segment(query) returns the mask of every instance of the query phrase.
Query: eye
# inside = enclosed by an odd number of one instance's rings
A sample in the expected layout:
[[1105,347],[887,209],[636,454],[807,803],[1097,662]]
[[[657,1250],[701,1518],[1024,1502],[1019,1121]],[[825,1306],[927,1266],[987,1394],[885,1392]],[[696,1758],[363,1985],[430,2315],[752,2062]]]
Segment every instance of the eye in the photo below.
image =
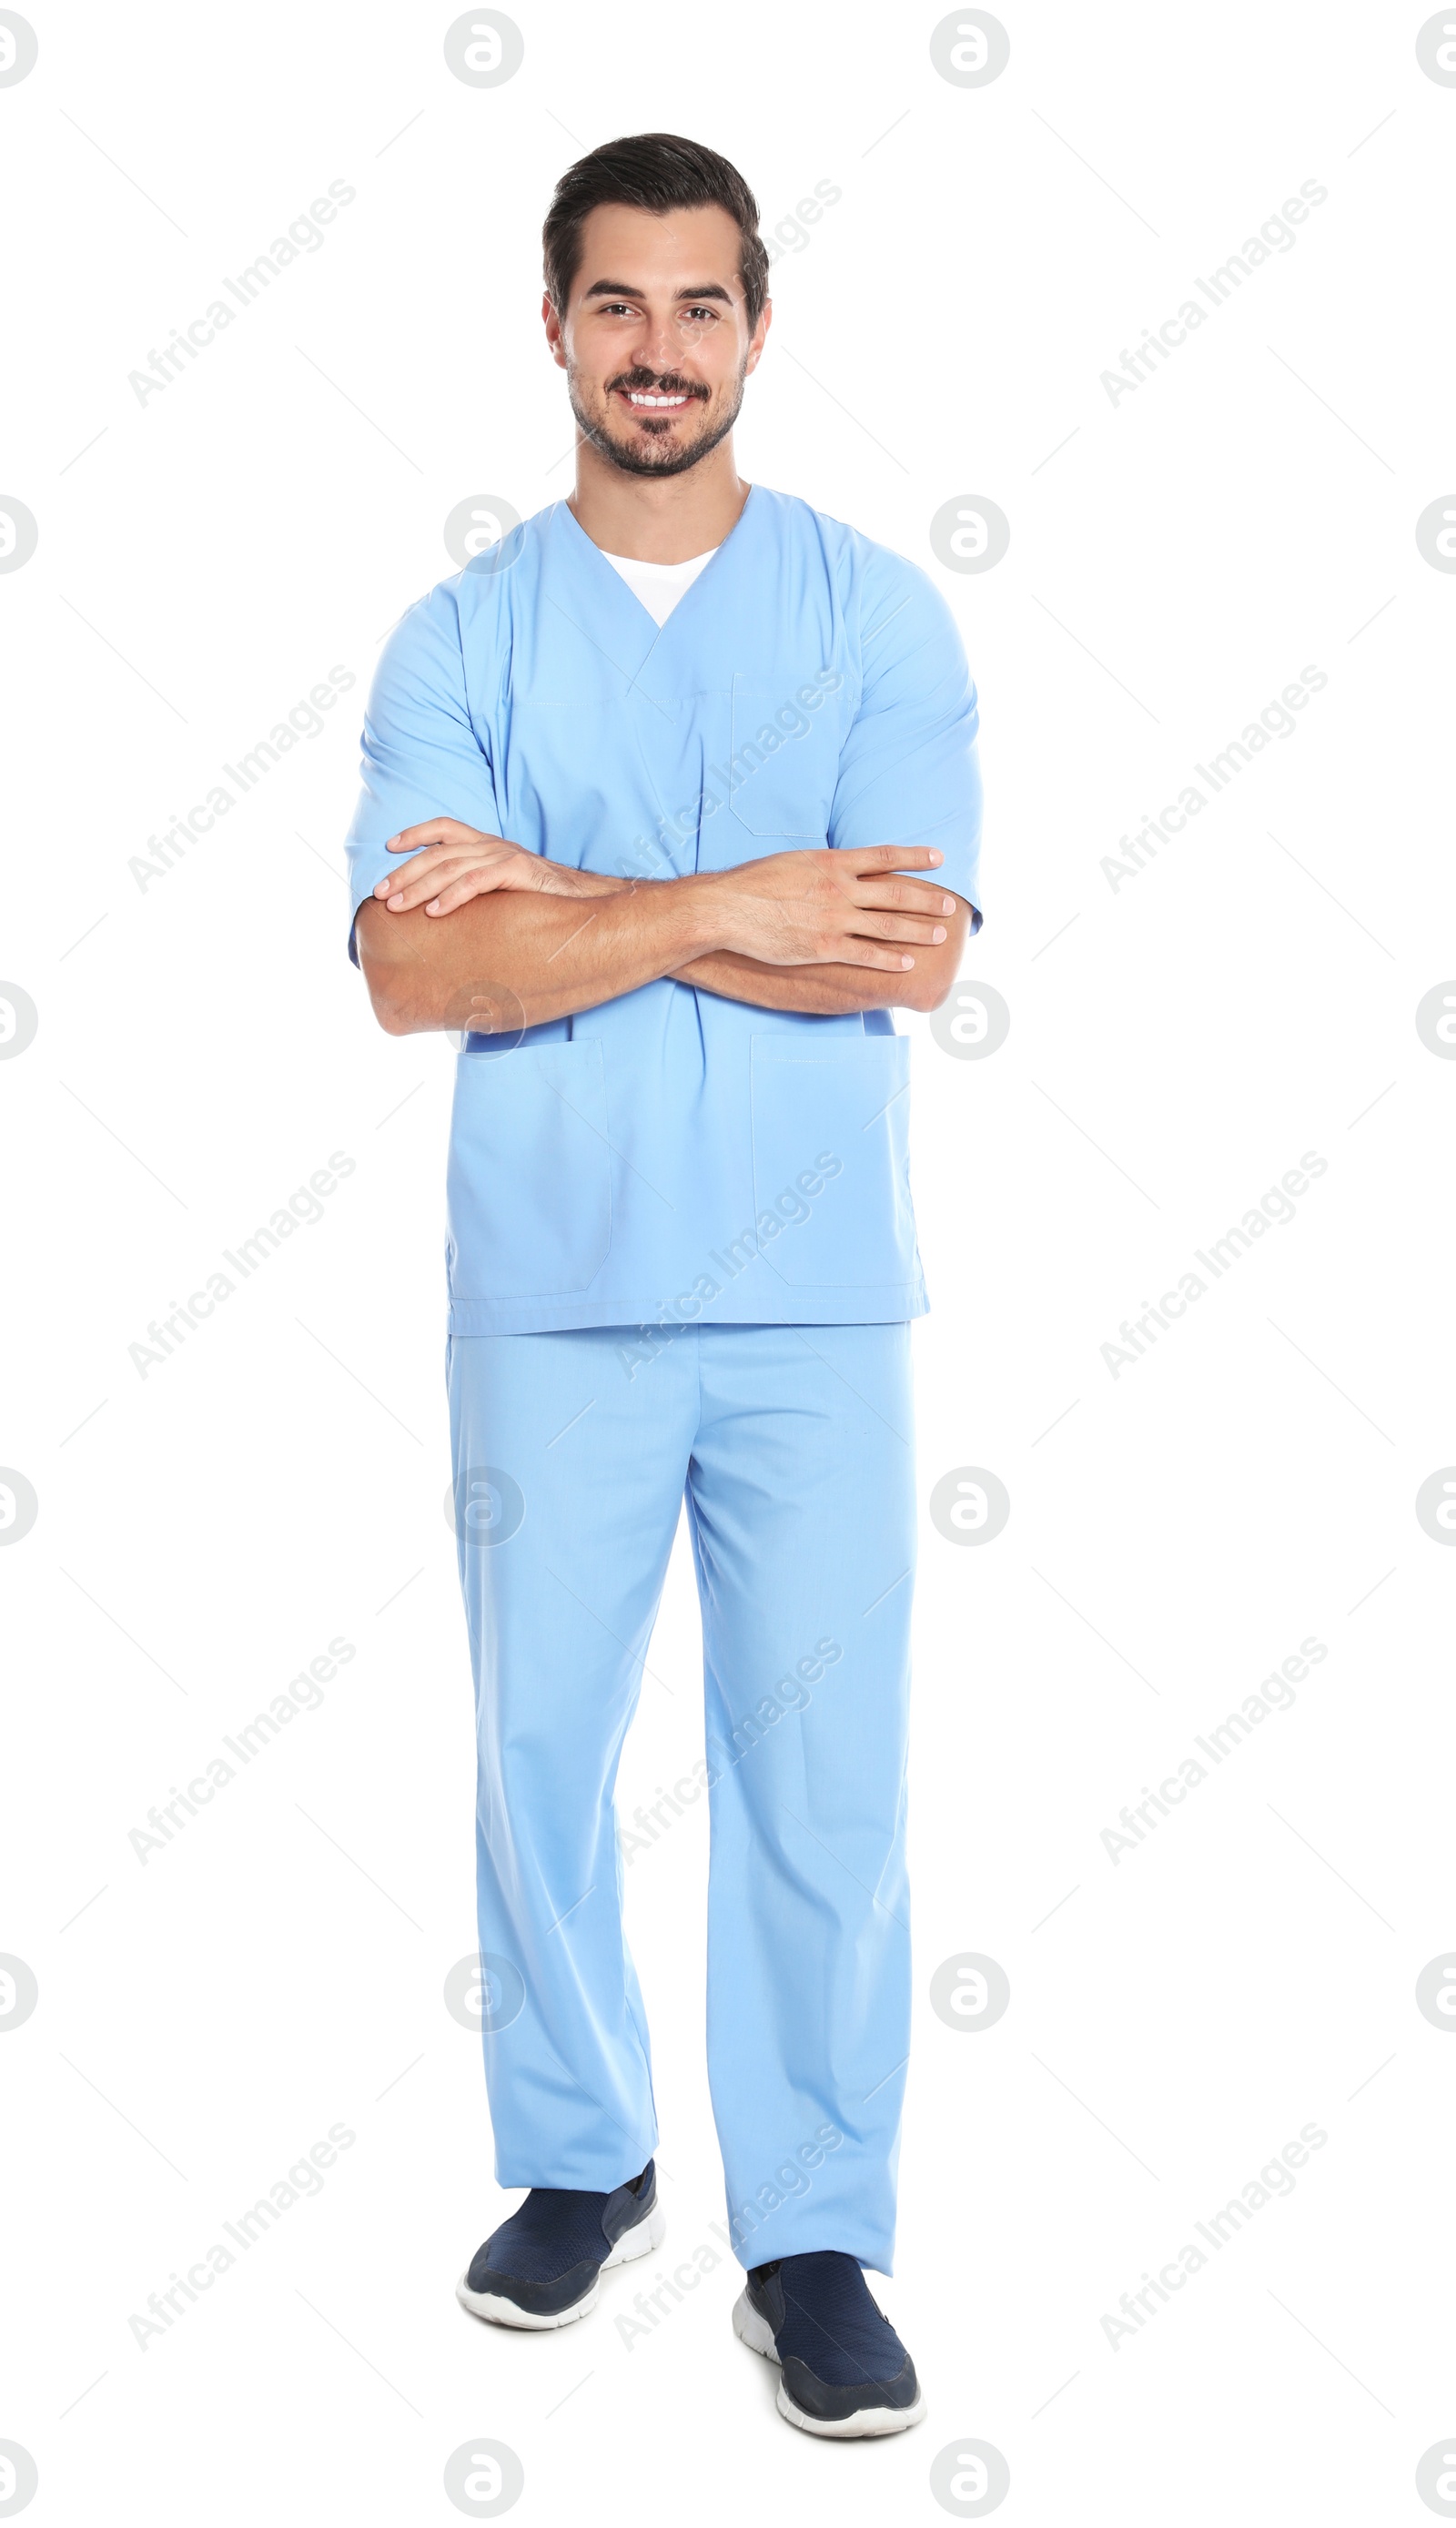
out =
[[682,311],[685,319],[696,322],[701,321],[715,322],[717,318],[717,310],[706,305],[690,307]]

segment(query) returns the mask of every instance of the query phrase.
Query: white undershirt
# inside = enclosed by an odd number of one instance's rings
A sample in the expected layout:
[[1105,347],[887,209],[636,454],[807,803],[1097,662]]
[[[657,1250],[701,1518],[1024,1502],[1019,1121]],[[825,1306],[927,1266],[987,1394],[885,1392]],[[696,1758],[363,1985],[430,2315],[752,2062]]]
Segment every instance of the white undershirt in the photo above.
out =
[[647,561],[603,553],[603,556],[621,576],[659,628],[664,624],[674,607],[718,549],[713,548],[697,556],[671,564]]

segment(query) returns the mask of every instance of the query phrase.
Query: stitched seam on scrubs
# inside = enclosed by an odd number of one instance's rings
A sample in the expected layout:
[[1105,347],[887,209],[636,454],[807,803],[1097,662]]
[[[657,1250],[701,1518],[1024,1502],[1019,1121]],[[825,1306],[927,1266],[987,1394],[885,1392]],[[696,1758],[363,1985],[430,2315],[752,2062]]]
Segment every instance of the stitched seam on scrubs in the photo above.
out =
[[[752,825],[747,811],[736,804],[740,794],[748,792],[760,773],[771,768],[789,745],[803,745],[810,731],[790,740],[750,768],[736,785],[732,780],[732,766],[742,751],[756,743],[758,731],[746,728],[740,736],[739,702],[758,700],[753,717],[759,707],[766,712],[778,707],[774,687],[763,679],[736,670],[729,696],[729,777],[727,803],[731,815],[757,840],[783,836],[801,843],[827,845],[828,829],[838,783],[838,764],[848,732],[839,742],[832,775],[826,774],[830,794],[824,805],[822,828],[791,826],[784,823]],[[774,814],[771,782],[765,798],[754,791],[752,803],[764,816]]]
[[[621,573],[614,572],[614,576],[635,600],[649,619],[654,623],[654,637],[651,646],[637,674],[640,675],[650,660],[667,629],[667,625],[680,612],[681,606],[691,599],[693,592],[710,572],[712,564],[730,544],[748,511],[753,500],[754,486],[751,484],[739,513],[728,533],[709,553],[702,569],[685,591],[662,624],[656,625],[655,620],[642,604],[642,600]],[[568,501],[564,500],[554,505],[564,509],[569,523],[601,557],[606,563],[607,567],[611,569],[611,561],[602,549],[595,545],[595,540],[587,536],[571,509]],[[637,684],[635,675],[631,685]]]
[[[598,653],[610,665],[623,677],[627,693],[631,693],[637,686],[637,678],[642,674],[642,667],[631,673],[598,642],[594,639],[547,592],[542,591],[545,602],[552,606]],[[654,698],[644,690],[642,696],[666,717],[671,718],[673,714],[656,702]],[[643,665],[648,664],[645,659]]]
[[[629,675],[628,670],[601,645],[596,642],[557,602],[543,591],[548,603],[577,630],[582,632],[582,637],[588,640],[591,645],[598,650],[599,656],[607,660],[625,680],[625,689],[624,700],[629,699],[634,692],[639,692],[645,700],[672,724],[676,726],[679,716],[678,705],[668,707],[659,702],[640,684],[640,678],[650,663],[665,626],[655,627],[652,643],[638,668]],[[631,734],[645,779],[656,802],[660,814],[664,816],[668,813],[663,807],[661,796],[655,777],[642,748],[641,741],[634,725],[631,729]],[[612,576],[619,586],[627,590],[627,594],[631,596],[649,621],[652,620],[639,600],[617,573],[611,572]],[[610,571],[611,565],[591,538],[585,538],[587,542],[603,561],[603,565]],[[673,862],[670,852],[667,857],[677,875],[685,873]],[[567,506],[567,515],[572,524],[579,525]],[[705,570],[699,577],[707,575]],[[586,531],[578,529],[585,536]],[[720,545],[717,551],[723,550]]]
[[[648,701],[665,716],[676,718],[676,706],[670,711],[639,685],[639,679],[650,662],[667,628],[667,622],[659,626],[654,624],[653,639],[640,666],[627,681],[627,691],[629,695],[635,690],[642,690],[644,699]],[[666,621],[671,622],[674,616],[680,611],[681,606],[691,598],[693,591],[709,573],[712,562],[721,553],[747,509],[750,501],[746,500],[740,514],[740,520],[735,522],[735,529],[730,529],[729,534],[712,552],[703,569],[686,592],[683,598],[673,609]],[[570,510],[568,502],[557,504],[566,510],[567,518],[603,561],[610,571],[611,565],[600,548],[597,547],[594,540],[588,537]],[[655,622],[635,593],[619,573],[613,572],[613,576],[632,598],[650,622]],[[599,654],[607,659],[625,677],[628,671],[604,650],[600,650]],[[574,623],[574,618],[565,614],[565,609],[557,606],[556,610],[563,613],[578,631],[582,628]],[[650,782],[655,793],[656,786],[651,777],[650,769],[644,764]],[[590,641],[591,636],[584,633],[583,637]],[[555,605],[555,601],[547,598],[547,602]],[[751,499],[753,487],[751,485],[749,498]],[[599,649],[598,644],[592,644]]]
[[[592,1299],[569,1293],[543,1300],[469,1298],[453,1292],[449,1300],[452,1329],[460,1340],[494,1340],[513,1335],[607,1329],[621,1325],[654,1327],[658,1321],[650,1311],[661,1302],[642,1299],[635,1290],[632,1298]],[[768,1324],[785,1327],[905,1324],[926,1313],[923,1274],[918,1268],[897,1282],[880,1285],[780,1284],[800,1305],[798,1313],[765,1317],[759,1312],[719,1311],[715,1329]],[[511,1324],[498,1323],[501,1314],[510,1314]]]

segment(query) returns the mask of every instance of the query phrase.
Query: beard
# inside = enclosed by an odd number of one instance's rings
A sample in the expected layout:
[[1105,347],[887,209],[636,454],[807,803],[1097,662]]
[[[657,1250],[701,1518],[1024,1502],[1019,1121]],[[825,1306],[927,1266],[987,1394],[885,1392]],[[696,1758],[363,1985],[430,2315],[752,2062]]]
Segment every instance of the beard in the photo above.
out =
[[609,382],[601,396],[601,411],[592,414],[585,405],[576,370],[568,369],[568,397],[581,436],[622,473],[662,480],[683,473],[704,459],[733,429],[743,402],[747,371],[745,360],[730,388],[724,391],[724,407],[719,418],[702,420],[696,433],[684,441],[676,438],[689,409],[673,421],[654,424],[662,437],[654,438],[650,421],[645,431],[639,424],[619,431],[613,427],[612,398],[618,385],[644,392],[674,392],[682,389],[682,380],[664,387],[654,374],[632,370]]

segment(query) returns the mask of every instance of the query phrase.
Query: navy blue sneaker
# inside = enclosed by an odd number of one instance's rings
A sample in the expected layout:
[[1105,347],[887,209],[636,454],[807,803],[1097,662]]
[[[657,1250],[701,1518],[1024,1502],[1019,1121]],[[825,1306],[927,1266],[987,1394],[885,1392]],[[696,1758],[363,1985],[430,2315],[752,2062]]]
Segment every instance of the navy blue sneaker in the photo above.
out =
[[553,2329],[589,2315],[598,2303],[601,2271],[655,2250],[665,2235],[665,2220],[656,2198],[654,2163],[650,2160],[641,2176],[610,2192],[534,2188],[520,2207],[483,2244],[455,2289],[462,2306],[481,2319],[528,2330]]
[[753,2269],[733,2312],[733,2326],[741,2341],[781,2367],[776,2405],[786,2420],[811,2435],[843,2439],[890,2434],[922,2421],[927,2407],[911,2360],[891,2324],[873,2301],[857,2259],[840,2251],[819,2251],[792,2256]]

